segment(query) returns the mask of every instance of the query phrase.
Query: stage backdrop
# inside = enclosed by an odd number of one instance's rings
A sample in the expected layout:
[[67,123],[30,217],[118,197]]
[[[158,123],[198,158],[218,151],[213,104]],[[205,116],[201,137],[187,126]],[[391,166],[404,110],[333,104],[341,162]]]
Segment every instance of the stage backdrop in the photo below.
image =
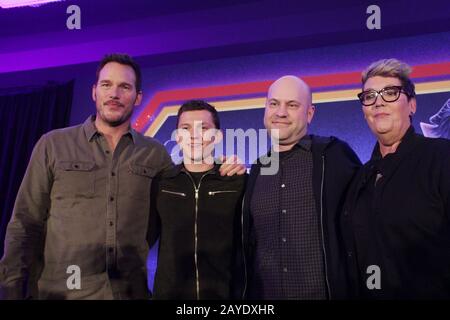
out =
[[[166,145],[167,150],[173,153],[174,162],[179,160],[171,134],[175,127],[175,114],[180,105],[188,99],[204,99],[216,106],[219,111],[223,129],[259,130],[263,128],[263,110],[267,88],[278,77],[288,74],[296,75],[304,79],[312,88],[316,112],[310,129],[311,133],[325,136],[334,135],[348,142],[355,150],[363,162],[368,160],[375,141],[366,125],[356,94],[361,90],[360,79],[361,71],[372,62],[385,58],[397,58],[413,66],[412,78],[416,84],[418,111],[412,120],[417,132],[422,133],[420,122],[430,123],[429,118],[438,112],[450,97],[450,32],[347,44],[342,45],[237,57],[176,64],[149,68],[143,67],[144,93],[143,102],[133,116],[133,126],[142,133],[153,136]],[[257,156],[266,152],[268,148],[249,148],[248,144],[256,141],[248,138],[245,147],[237,150],[223,148],[223,152],[229,155],[234,150],[249,166]],[[92,109],[92,102],[87,101],[83,105],[73,109],[72,120],[74,124],[85,120],[88,108]],[[225,141],[224,145],[233,146]]]

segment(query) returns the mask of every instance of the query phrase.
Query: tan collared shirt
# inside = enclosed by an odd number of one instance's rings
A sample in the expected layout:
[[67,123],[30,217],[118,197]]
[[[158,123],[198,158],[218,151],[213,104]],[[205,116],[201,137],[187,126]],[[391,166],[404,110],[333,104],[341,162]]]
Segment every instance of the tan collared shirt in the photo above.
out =
[[[147,236],[151,181],[154,176],[173,166],[171,160],[163,146],[152,138],[143,136],[132,129],[122,136],[114,152],[110,151],[106,139],[94,126],[95,117],[90,117],[81,125],[52,131],[44,135],[36,145],[17,196],[12,219],[8,226],[5,244],[5,254],[0,264],[0,287],[5,297],[20,298],[27,294],[20,289],[27,280],[30,286],[28,291],[36,298],[85,299],[142,299],[148,296],[146,285],[146,259],[148,252]],[[80,289],[77,289],[77,267],[80,272]],[[34,277],[39,280],[37,284],[32,281]]]

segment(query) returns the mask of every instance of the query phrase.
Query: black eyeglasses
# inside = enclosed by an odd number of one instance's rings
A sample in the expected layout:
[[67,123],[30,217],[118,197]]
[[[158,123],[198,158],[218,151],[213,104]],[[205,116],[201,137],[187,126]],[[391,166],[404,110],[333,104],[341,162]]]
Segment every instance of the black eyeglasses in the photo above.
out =
[[407,92],[403,88],[402,86],[390,86],[382,89],[378,91],[372,89],[364,91],[358,94],[358,97],[361,103],[365,106],[372,106],[376,101],[379,94],[381,97],[385,102],[394,102],[398,100],[402,92],[409,96]]

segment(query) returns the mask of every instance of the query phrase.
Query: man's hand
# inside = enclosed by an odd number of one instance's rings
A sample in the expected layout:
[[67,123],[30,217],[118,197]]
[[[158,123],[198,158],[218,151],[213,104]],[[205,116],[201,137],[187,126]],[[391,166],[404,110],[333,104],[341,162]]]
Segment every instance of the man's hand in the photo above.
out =
[[221,176],[232,176],[236,174],[241,175],[242,175],[246,172],[246,168],[242,161],[235,155],[234,155],[230,157],[221,156],[220,159],[222,163],[222,164],[219,169]]

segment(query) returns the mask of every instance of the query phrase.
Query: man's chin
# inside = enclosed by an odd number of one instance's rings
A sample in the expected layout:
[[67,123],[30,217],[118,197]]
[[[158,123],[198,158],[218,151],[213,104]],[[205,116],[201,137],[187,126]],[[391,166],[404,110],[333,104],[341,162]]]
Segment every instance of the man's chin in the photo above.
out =
[[213,164],[214,162],[214,158],[210,156],[206,157],[207,156],[196,156],[188,155],[188,156],[184,158],[185,163],[194,164],[205,164],[203,163]]
[[201,158],[193,158],[189,157],[184,159],[184,162],[188,164],[203,164],[203,159]]
[[107,122],[109,126],[113,127],[117,127],[121,125],[127,121],[125,119],[125,121],[122,119],[121,119],[114,121],[115,120],[107,121]]
[[271,137],[272,141],[278,141],[279,143],[283,143],[285,141],[289,138],[289,136],[288,134],[284,134],[280,132],[272,134],[271,133]]
[[102,116],[103,121],[112,127],[117,127],[127,122],[130,119],[130,115],[129,117],[117,116],[112,117],[104,116],[103,118]]

